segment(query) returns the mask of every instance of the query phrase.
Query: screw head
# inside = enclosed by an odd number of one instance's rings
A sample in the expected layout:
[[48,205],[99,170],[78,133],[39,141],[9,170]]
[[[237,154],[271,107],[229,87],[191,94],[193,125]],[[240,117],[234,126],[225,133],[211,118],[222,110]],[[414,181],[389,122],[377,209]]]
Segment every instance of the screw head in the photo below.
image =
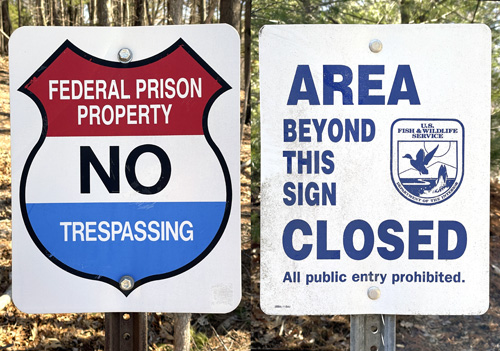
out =
[[134,280],[132,277],[128,276],[124,276],[120,279],[119,284],[121,289],[125,291],[128,291],[132,289],[134,285]]
[[127,48],[122,48],[118,53],[118,60],[123,63],[127,63],[131,61],[132,59],[132,52]]
[[377,300],[381,296],[381,292],[379,288],[377,287],[370,287],[367,292],[369,298],[373,300]]
[[372,52],[377,53],[381,51],[383,47],[382,43],[380,40],[376,39],[372,40],[371,40],[369,44],[369,47]]

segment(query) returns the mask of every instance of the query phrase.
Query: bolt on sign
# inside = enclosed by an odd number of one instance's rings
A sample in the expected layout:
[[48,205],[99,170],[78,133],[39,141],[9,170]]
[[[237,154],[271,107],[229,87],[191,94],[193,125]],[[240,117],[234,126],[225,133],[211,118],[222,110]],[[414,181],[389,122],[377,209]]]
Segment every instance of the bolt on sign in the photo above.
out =
[[489,187],[491,34],[485,25],[396,25],[378,26],[356,25],[282,25],[264,27],[260,35],[261,130],[262,149],[261,270],[261,306],[267,314],[480,314],[489,308]]
[[26,312],[110,312],[114,311],[225,312],[235,309],[240,299],[239,119],[239,39],[237,33],[227,25],[127,28],[44,28],[24,27],[14,33],[10,43],[13,183],[13,264],[14,302]]

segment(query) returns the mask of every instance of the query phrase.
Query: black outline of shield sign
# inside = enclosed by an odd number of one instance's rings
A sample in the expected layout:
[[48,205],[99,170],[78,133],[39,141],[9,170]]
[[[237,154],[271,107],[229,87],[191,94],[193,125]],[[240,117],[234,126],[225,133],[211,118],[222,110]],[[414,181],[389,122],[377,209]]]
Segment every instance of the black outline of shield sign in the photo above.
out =
[[[173,277],[187,271],[203,260],[217,244],[226,228],[229,217],[232,203],[232,188],[229,170],[221,152],[211,137],[208,128],[208,116],[211,106],[220,95],[231,89],[230,85],[211,68],[181,37],[171,46],[158,54],[146,59],[134,62],[126,63],[107,61],[93,56],[81,50],[68,40],[63,43],[18,90],[32,99],[40,111],[43,122],[41,135],[28,157],[22,172],[20,188],[20,202],[23,219],[30,236],[40,251],[51,261],[59,267],[70,273],[83,278],[105,282],[113,286],[127,296],[140,286],[149,282]],[[30,85],[32,80],[40,76],[59,56],[65,49],[69,49],[84,59],[103,66],[124,69],[143,66],[160,60],[172,53],[180,46],[222,86],[211,97],[204,108],[202,122],[203,131],[205,138],[217,157],[222,169],[226,186],[226,204],[221,224],[214,238],[204,251],[189,263],[175,270],[166,273],[149,276],[135,282],[133,288],[128,291],[121,290],[118,282],[103,276],[81,272],[66,265],[60,261],[49,252],[40,241],[33,229],[28,216],[26,205],[26,185],[28,173],[35,156],[42,145],[47,135],[48,123],[46,112],[40,100],[26,88]]]

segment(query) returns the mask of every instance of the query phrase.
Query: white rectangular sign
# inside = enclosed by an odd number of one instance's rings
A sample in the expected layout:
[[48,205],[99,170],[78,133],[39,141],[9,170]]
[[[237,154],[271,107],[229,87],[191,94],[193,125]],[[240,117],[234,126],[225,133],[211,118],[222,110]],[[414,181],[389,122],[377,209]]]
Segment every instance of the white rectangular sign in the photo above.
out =
[[239,147],[239,37],[232,27],[225,25],[199,25],[126,28],[91,28],[23,27],[15,32],[10,41],[10,91],[12,118],[13,249],[13,300],[22,311],[33,313],[76,312],[229,312],[238,305],[241,295],[240,260]]
[[282,25],[263,27],[260,37],[262,195],[261,228],[261,306],[267,314],[483,314],[489,307],[489,187],[491,35],[485,25]]

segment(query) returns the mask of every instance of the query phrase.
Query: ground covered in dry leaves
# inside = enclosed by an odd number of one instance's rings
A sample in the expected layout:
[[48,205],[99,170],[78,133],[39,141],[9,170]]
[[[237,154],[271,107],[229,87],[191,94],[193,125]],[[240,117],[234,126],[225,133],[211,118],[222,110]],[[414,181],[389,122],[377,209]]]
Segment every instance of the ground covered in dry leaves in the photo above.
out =
[[[104,313],[87,314],[53,314],[33,315],[22,313],[11,302],[0,311],[0,350],[104,350],[105,339],[104,326]],[[11,201],[10,158],[10,117],[8,75],[8,60],[0,56],[0,296],[11,286]],[[244,289],[242,300],[238,308],[230,314],[212,315],[193,314],[191,321],[191,347],[192,351],[205,350],[233,351],[250,349],[250,293]],[[242,275],[244,287],[250,287],[250,166],[241,169],[242,233]],[[174,330],[172,314],[149,313],[148,345],[150,350],[172,350]],[[243,163],[250,159],[250,127],[245,125],[244,134],[245,138],[242,144],[241,159]]]

